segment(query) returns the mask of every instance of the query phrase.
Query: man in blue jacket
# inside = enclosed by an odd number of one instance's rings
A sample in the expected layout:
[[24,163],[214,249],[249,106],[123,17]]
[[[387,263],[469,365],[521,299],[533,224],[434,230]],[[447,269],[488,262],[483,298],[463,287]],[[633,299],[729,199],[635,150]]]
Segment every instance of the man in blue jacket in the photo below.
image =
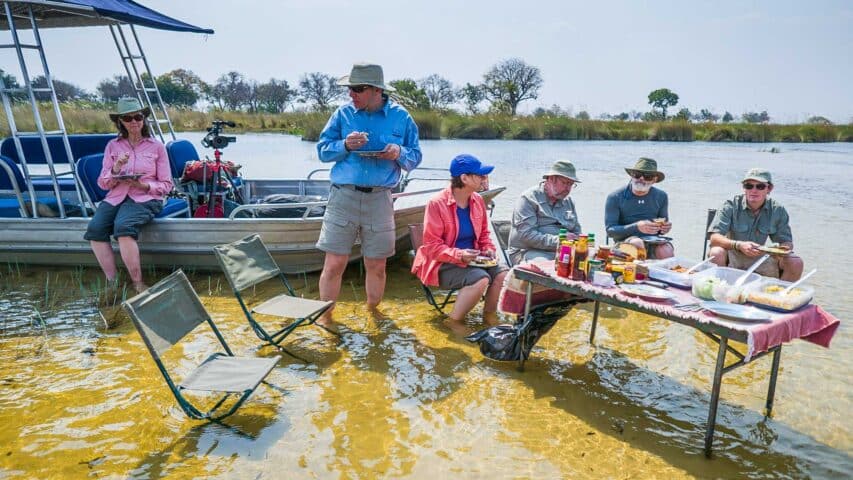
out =
[[[325,253],[324,267],[319,282],[321,300],[336,300],[340,292],[341,280],[356,239],[360,238],[366,272],[365,285],[368,309],[375,310],[384,295],[386,258],[393,256],[396,237],[392,199],[392,190],[399,183],[403,169],[411,171],[420,164],[422,157],[418,141],[418,129],[412,118],[404,108],[389,98],[386,92],[393,92],[393,88],[385,85],[382,67],[374,64],[360,63],[353,65],[350,75],[341,78],[337,84],[348,87],[351,102],[338,108],[332,115],[321,134],[317,148],[319,159],[325,163],[333,163],[330,175],[332,184],[317,247]],[[331,324],[331,310],[316,323],[327,326]]]

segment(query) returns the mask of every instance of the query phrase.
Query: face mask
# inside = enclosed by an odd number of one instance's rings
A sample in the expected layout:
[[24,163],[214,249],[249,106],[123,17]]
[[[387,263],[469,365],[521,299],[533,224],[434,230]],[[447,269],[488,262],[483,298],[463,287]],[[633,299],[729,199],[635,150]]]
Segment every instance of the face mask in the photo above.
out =
[[639,193],[647,193],[653,185],[647,183],[642,179],[631,179],[631,186],[633,191]]

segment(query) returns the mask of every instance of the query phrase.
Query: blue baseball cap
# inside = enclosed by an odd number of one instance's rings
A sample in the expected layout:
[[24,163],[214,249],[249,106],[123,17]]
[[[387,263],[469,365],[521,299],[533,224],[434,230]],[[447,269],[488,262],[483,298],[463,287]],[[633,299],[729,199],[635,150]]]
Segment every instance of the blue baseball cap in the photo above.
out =
[[479,159],[469,154],[461,154],[452,159],[449,169],[452,177],[457,177],[464,174],[489,175],[493,170],[495,166],[483,165]]

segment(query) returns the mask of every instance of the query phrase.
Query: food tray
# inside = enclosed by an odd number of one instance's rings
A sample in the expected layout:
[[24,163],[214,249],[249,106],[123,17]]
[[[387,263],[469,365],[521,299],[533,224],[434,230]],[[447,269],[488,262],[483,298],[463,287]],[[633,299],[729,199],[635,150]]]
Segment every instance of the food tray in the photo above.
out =
[[[732,286],[746,271],[725,267],[713,267],[702,271],[694,275],[692,281],[692,292],[695,297],[707,300],[715,300],[712,294],[713,288],[721,282],[725,282],[728,286]],[[747,286],[761,279],[760,275],[751,272],[742,285],[745,292]]]
[[654,262],[649,262],[645,264],[648,268],[650,278],[661,281],[673,286],[686,289],[691,287],[693,278],[698,273],[708,269],[713,268],[713,265],[707,264],[701,266],[689,275],[673,271],[672,268],[681,267],[688,269],[701,262],[700,261],[678,257],[674,257]]
[[751,284],[746,290],[747,296],[747,302],[765,309],[782,312],[789,312],[797,310],[807,304],[813,299],[814,293],[814,288],[805,284],[801,284],[796,287],[784,297],[780,296],[781,291],[791,285],[791,283],[773,278],[764,278],[759,281]]

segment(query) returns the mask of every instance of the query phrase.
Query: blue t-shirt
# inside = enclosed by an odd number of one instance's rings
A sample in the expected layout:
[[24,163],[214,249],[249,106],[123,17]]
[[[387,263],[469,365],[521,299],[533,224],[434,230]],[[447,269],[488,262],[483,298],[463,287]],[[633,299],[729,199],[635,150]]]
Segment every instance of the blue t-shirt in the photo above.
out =
[[462,208],[457,206],[456,210],[459,227],[457,239],[455,245],[456,248],[467,249],[473,249],[476,238],[474,232],[474,228],[470,216],[470,207],[466,208]]

